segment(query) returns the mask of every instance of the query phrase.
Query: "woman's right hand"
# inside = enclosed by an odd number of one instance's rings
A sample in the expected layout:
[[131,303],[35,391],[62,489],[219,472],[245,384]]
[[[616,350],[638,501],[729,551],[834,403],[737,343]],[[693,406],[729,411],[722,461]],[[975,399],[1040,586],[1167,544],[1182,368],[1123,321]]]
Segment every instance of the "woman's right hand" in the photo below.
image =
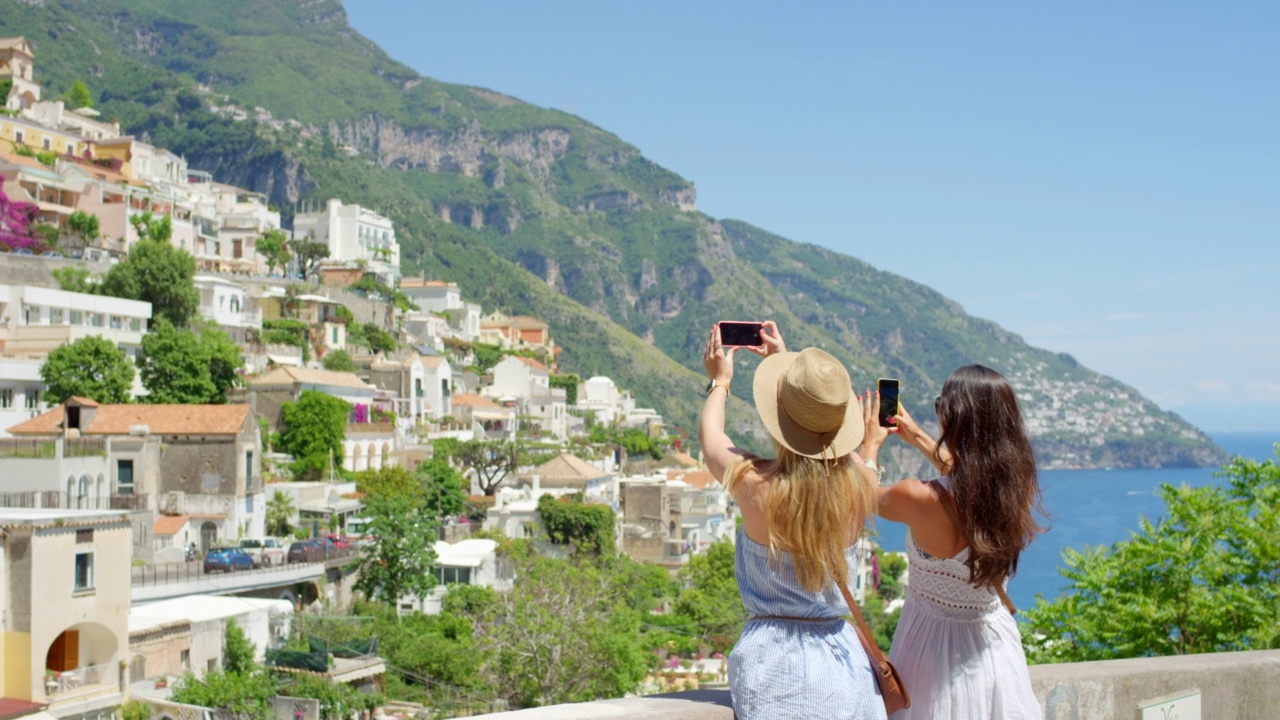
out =
[[900,403],[899,408],[899,414],[893,417],[898,427],[897,434],[904,440],[919,450],[941,473],[945,474],[950,471],[951,456],[944,446],[940,448],[935,440],[918,425],[904,407]]
[[749,347],[748,350],[764,357],[768,357],[774,354],[779,353],[786,352],[786,346],[775,321],[764,321],[761,333],[762,344],[757,347]]

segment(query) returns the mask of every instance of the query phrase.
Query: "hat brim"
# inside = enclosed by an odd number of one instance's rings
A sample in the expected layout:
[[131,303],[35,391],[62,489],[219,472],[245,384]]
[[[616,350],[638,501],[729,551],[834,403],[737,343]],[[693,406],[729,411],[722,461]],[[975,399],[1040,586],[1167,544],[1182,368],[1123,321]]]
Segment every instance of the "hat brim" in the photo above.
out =
[[833,437],[829,440],[814,432],[799,426],[784,413],[780,412],[778,405],[778,385],[781,377],[799,356],[798,351],[772,354],[763,360],[757,369],[753,381],[753,392],[755,405],[766,430],[781,445],[796,454],[817,459],[833,456],[837,458],[850,454],[861,444],[865,430],[861,409],[856,393],[851,390],[845,416],[840,427]]

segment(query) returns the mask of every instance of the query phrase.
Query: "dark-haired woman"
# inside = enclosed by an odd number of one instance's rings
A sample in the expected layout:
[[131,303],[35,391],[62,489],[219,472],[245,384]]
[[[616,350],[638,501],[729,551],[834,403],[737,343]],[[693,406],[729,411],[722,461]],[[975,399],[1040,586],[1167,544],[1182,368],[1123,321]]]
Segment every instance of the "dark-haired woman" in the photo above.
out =
[[874,470],[878,449],[892,432],[922,452],[943,476],[927,483],[912,478],[879,490],[878,515],[907,525],[908,589],[890,655],[913,699],[912,707],[895,713],[891,719],[940,718],[966,719],[1043,717],[1031,686],[1020,635],[1004,593],[1005,582],[1016,571],[1019,555],[1041,529],[1032,517],[1040,496],[1033,453],[1014,391],[1003,375],[979,364],[959,368],[948,378],[936,403],[942,437],[936,442],[901,407],[893,430],[878,426],[879,397],[865,403],[867,428],[861,455]]

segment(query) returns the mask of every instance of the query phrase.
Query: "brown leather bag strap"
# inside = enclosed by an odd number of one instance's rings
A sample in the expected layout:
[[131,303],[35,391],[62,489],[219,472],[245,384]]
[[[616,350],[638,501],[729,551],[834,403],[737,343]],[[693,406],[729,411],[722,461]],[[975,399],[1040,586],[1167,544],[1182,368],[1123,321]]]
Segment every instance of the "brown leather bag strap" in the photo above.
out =
[[[967,544],[971,545],[971,540],[966,528],[960,521],[953,496],[947,487],[938,480],[931,480],[930,484],[937,495],[944,510],[957,529],[965,539]],[[1016,615],[1017,611],[1003,585],[997,585],[995,589],[998,596],[1011,615]]]
[[837,581],[838,586],[851,612],[856,619],[855,630],[863,647],[864,651],[877,665],[887,662],[887,658],[879,647],[874,641],[858,605],[855,601],[845,582]]

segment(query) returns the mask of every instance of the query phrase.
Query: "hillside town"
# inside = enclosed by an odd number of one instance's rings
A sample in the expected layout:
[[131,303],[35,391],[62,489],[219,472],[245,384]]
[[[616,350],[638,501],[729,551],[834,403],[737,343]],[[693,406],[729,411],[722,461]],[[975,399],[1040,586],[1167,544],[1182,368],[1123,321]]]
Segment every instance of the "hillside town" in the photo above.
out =
[[[88,107],[42,97],[32,46],[21,37],[0,39],[0,80],[8,89],[0,124],[0,187],[5,206],[0,288],[0,568],[4,576],[4,717],[107,719],[140,702],[153,717],[221,717],[172,695],[184,685],[231,671],[240,642],[249,641],[252,662],[382,698],[391,672],[374,636],[349,621],[358,598],[380,597],[400,616],[439,615],[460,586],[508,592],[521,580],[519,565],[503,552],[509,540],[528,540],[552,557],[607,537],[594,551],[616,553],[688,586],[690,563],[734,538],[737,517],[731,497],[657,412],[606,376],[581,378],[560,369],[561,348],[544,320],[469,301],[455,281],[404,274],[394,221],[373,209],[332,198],[294,213],[290,229],[265,195],[221,182],[172,151],[145,142]],[[431,519],[423,552],[428,583],[369,579],[397,513],[378,509],[379,493],[398,482],[426,486],[407,514]],[[319,697],[276,697],[272,718],[441,716],[429,698],[333,712]],[[724,647],[705,645],[681,655],[663,650],[649,690],[672,687],[661,671],[695,683],[724,681]],[[608,525],[589,538],[545,515],[590,507]],[[174,258],[194,269],[148,297],[144,272]],[[859,598],[880,572],[868,541],[858,577]]]

